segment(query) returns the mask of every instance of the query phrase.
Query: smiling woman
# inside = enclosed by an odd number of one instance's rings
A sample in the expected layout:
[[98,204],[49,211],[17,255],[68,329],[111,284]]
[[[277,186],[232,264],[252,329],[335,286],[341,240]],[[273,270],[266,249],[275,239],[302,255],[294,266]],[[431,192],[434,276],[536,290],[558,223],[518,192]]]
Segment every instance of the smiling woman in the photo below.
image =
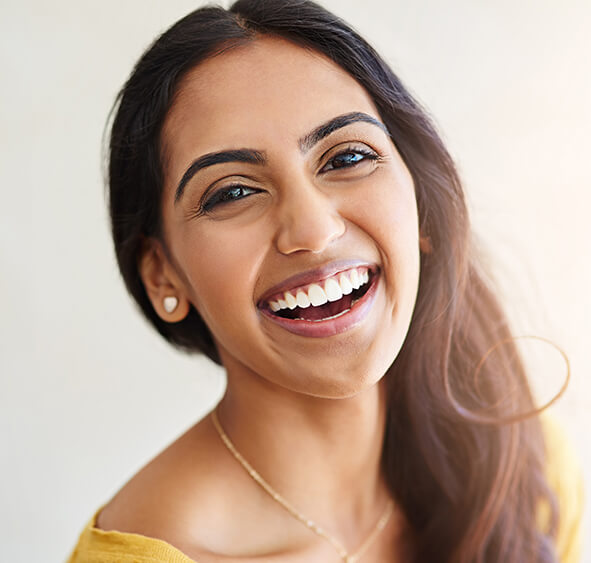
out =
[[[345,71],[320,54],[273,36],[255,39],[202,62],[182,79],[177,96],[167,115],[162,130],[165,160],[162,202],[162,236],[147,241],[140,273],[153,306],[157,309],[165,291],[174,291],[183,314],[192,305],[207,325],[224,366],[232,365],[227,377],[245,379],[245,370],[256,379],[262,377],[301,393],[323,397],[347,397],[378,381],[393,361],[408,329],[417,292],[419,264],[418,223],[413,181],[368,93]],[[324,338],[339,335],[330,340],[330,354]],[[170,288],[163,289],[163,271]]]
[[240,0],[229,10],[205,7],[190,14],[158,38],[140,60],[120,95],[111,134],[109,179],[112,226],[118,262],[129,290],[158,331],[171,343],[188,351],[201,351],[226,368],[228,385],[217,408],[141,471],[91,520],[70,561],[303,561],[524,562],[576,561],[576,521],[555,493],[569,484],[548,482],[545,475],[554,462],[552,430],[543,430],[504,316],[492,292],[485,285],[470,245],[470,230],[462,189],[451,160],[428,118],[379,56],[347,25],[310,1]]

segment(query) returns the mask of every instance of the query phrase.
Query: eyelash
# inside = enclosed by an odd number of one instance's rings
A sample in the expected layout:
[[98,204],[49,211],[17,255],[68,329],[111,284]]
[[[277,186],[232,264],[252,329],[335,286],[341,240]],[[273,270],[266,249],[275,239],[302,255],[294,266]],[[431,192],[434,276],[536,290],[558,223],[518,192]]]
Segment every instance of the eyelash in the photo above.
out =
[[260,190],[240,184],[232,184],[222,188],[215,192],[200,205],[200,212],[205,213],[209,212],[218,205],[240,200],[248,196],[238,197],[232,197],[228,195],[237,190],[248,191],[255,193],[259,192]]
[[[378,161],[381,157],[375,152],[371,150],[358,147],[347,147],[346,149],[339,152],[331,157],[324,166],[320,169],[320,173],[342,170],[353,168],[366,161]],[[243,199],[260,191],[262,191],[242,184],[235,183],[224,187],[213,193],[210,197],[205,199],[199,206],[199,210],[197,216],[211,212],[215,207]],[[340,166],[335,166],[334,163],[338,159],[349,155],[356,156],[363,157],[351,163],[346,163]],[[228,195],[238,190],[245,192],[252,192],[247,195],[242,195],[242,197],[235,197]],[[332,168],[326,167],[332,162]]]
[[[342,170],[357,166],[359,164],[367,160],[373,161],[377,161],[380,159],[380,155],[373,151],[365,148],[355,147],[347,147],[346,149],[339,152],[331,157],[325,165],[321,168],[320,172],[328,172],[334,170]],[[340,157],[343,157],[349,155],[357,156],[359,155],[364,157],[350,164],[347,164],[343,166],[335,167],[334,163],[332,168],[327,169],[328,164],[335,161]]]

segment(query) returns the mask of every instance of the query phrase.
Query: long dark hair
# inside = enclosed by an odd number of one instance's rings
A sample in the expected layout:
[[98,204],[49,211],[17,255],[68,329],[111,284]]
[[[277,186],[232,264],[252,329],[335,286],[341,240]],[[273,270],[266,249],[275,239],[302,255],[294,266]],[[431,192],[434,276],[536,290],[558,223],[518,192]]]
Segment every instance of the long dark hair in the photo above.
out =
[[[306,0],[239,0],[228,10],[216,7],[201,8],[184,17],[156,40],[139,60],[116,102],[109,147],[109,200],[116,255],[126,286],[150,322],[170,343],[188,351],[200,351],[219,364],[218,354],[208,329],[194,307],[183,321],[173,324],[164,323],[153,310],[138,272],[138,260],[145,237],[161,237],[161,203],[163,179],[161,129],[183,76],[198,63],[234,46],[244,44],[263,34],[277,35],[326,55],[356,79],[369,93],[414,179],[421,232],[428,239],[429,251],[422,253],[420,284],[414,313],[406,341],[386,377],[388,388],[387,426],[382,461],[387,481],[409,524],[407,560],[417,562],[555,562],[552,538],[557,526],[557,511],[544,477],[544,442],[538,418],[517,416],[533,409],[533,402],[519,357],[503,312],[476,262],[462,187],[455,166],[429,118],[380,56],[349,25],[319,6]],[[539,502],[549,502],[552,516],[546,530],[536,525]]]

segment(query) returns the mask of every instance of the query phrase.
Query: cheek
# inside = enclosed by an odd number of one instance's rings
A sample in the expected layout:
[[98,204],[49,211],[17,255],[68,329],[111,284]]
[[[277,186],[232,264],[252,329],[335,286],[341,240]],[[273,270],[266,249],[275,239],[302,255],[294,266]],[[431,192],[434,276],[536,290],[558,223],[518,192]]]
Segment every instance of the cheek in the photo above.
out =
[[365,191],[365,197],[356,203],[352,211],[357,217],[356,222],[371,234],[372,238],[377,242],[383,252],[386,263],[413,260],[415,255],[418,263],[419,234],[418,215],[413,183],[409,174],[400,171],[395,174],[384,174],[378,177]]
[[237,232],[221,222],[198,230],[184,238],[184,251],[180,261],[187,266],[185,272],[189,286],[188,290],[192,302],[214,335],[224,328],[238,323],[228,323],[227,318],[248,317],[249,313],[255,314],[254,291],[258,268],[266,248],[264,233],[259,229],[241,229]]
[[420,272],[420,258],[418,214],[413,183],[410,174],[403,172],[384,176],[370,187],[365,203],[358,207],[359,223],[365,225],[367,231],[375,242],[380,252],[387,294],[393,309],[393,314],[398,323],[410,322],[410,317],[415,304]]

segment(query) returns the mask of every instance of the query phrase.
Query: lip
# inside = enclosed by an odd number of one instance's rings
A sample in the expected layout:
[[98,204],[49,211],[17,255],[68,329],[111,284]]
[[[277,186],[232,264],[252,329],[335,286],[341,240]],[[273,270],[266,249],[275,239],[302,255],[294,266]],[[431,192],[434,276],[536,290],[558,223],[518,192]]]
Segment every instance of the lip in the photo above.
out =
[[[333,336],[350,330],[361,323],[368,315],[375,300],[378,286],[381,280],[380,272],[366,264],[358,264],[370,268],[373,273],[368,290],[348,311],[335,318],[317,321],[287,319],[275,315],[266,307],[258,307],[264,317],[288,331],[296,335],[317,338]],[[344,269],[338,269],[332,274],[326,275],[326,277],[356,266],[351,266]],[[291,282],[292,278],[285,282]]]
[[367,267],[374,275],[377,271],[375,264],[370,264],[365,261],[359,260],[342,260],[329,263],[323,266],[294,275],[267,290],[259,300],[257,305],[259,309],[264,310],[270,300],[285,292],[314,283],[321,283],[326,279],[334,276],[337,274],[359,267]]

